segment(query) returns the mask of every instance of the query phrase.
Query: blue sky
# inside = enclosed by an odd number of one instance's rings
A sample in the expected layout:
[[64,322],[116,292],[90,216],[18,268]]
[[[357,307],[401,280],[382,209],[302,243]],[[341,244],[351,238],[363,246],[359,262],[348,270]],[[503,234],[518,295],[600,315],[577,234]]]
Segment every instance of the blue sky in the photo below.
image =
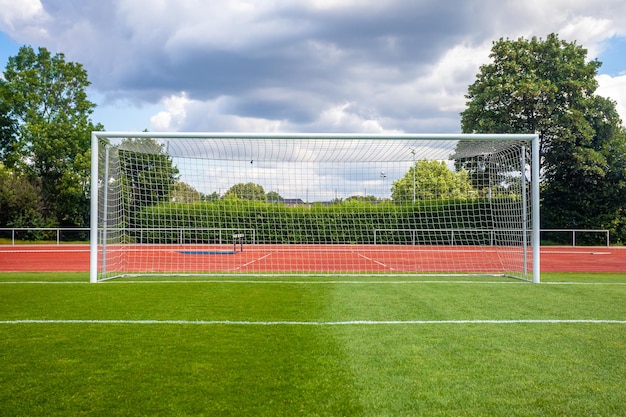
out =
[[88,97],[99,106],[91,119],[104,124],[106,130],[199,131],[288,131],[453,133],[459,131],[459,113],[464,109],[467,86],[473,82],[480,65],[486,63],[492,42],[502,37],[544,37],[553,31],[566,41],[575,41],[589,50],[589,56],[603,62],[598,79],[600,86],[598,93],[616,100],[622,119],[626,119],[626,5],[622,0],[565,1],[467,0],[434,1],[370,0],[225,0],[220,2],[131,0],[0,0],[0,63],[3,69],[9,56],[14,56],[21,45],[43,46],[85,66],[92,84]]
[[598,59],[602,62],[602,66],[599,71],[601,74],[605,74],[613,76],[626,75],[626,37],[614,37],[609,40],[605,49],[599,54]]

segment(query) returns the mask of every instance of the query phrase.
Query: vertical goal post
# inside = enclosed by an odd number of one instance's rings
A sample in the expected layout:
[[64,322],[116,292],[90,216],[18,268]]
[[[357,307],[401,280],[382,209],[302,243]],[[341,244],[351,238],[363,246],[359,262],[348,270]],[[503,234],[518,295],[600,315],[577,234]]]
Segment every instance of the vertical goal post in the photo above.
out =
[[[92,132],[90,247],[90,283],[127,275],[284,274],[318,274],[375,273],[410,274],[437,273],[481,273],[480,260],[470,260],[480,249],[488,247],[497,266],[485,266],[484,274],[502,274],[540,283],[539,139],[537,134],[387,134],[168,132]],[[437,161],[448,176],[469,171],[449,178],[466,178],[473,185],[433,192],[422,169],[421,161]],[[242,259],[220,255],[222,244],[229,246]],[[260,189],[261,197],[236,194],[235,187],[241,185],[246,193]],[[254,241],[244,252],[235,249],[254,233]],[[370,267],[346,260],[350,254]],[[461,257],[443,265],[444,256]],[[225,244],[213,229],[230,238]],[[181,253],[204,253],[213,255],[182,256]],[[450,244],[449,234],[454,233],[454,245]],[[435,254],[433,261],[424,254]]]

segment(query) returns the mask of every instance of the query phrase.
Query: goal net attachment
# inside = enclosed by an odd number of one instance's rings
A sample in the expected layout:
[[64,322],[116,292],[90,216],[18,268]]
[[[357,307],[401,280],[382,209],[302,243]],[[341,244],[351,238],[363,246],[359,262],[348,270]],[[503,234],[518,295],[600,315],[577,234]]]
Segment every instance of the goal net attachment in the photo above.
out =
[[501,275],[539,282],[539,183],[538,136],[525,134],[311,134],[92,132],[91,239],[90,280],[94,282],[124,276],[154,276],[302,274],[315,275],[375,274],[388,275],[423,274]]

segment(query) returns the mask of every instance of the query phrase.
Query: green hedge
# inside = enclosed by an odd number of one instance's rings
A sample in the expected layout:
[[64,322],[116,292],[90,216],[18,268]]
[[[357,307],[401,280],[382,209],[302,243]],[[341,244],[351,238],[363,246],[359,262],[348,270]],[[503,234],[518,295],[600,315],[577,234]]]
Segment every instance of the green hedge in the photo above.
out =
[[[337,243],[374,244],[374,229],[485,229],[522,226],[504,223],[506,211],[521,203],[517,200],[499,198],[496,204],[483,199],[422,202],[414,204],[375,203],[354,201],[330,204],[317,204],[290,206],[279,203],[271,203],[236,200],[187,204],[160,204],[142,209],[133,223],[135,227],[143,229],[141,242],[180,242],[182,236],[185,243],[202,242],[215,242],[227,235],[236,230],[255,229],[256,243]],[[432,232],[378,232],[377,243],[411,243],[412,239],[432,241]],[[457,233],[457,239],[474,243],[489,240],[489,233]],[[439,238],[445,240],[445,233],[439,233]],[[167,228],[172,231],[149,230]]]

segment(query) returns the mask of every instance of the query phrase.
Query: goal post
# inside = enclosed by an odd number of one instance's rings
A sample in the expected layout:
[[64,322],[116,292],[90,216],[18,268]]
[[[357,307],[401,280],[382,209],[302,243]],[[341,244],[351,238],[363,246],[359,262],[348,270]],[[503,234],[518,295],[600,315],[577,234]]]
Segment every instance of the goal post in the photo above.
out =
[[537,134],[335,134],[316,133],[92,132],[90,282],[126,276],[159,276],[279,274],[337,275],[354,274],[404,275],[409,274],[502,275],[540,283],[539,240],[539,144]]

